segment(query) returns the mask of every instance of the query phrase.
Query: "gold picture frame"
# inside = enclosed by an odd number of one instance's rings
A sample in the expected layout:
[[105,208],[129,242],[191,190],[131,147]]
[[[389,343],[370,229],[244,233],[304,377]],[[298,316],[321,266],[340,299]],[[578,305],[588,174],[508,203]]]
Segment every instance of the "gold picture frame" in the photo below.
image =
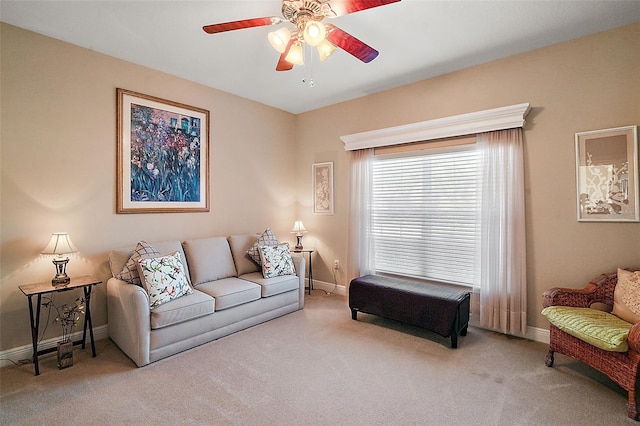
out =
[[640,222],[640,215],[638,171],[638,137],[637,126],[626,126],[614,128],[575,133],[576,165],[577,207],[577,220],[584,222]]
[[116,213],[209,212],[209,111],[203,109],[123,89],[117,88],[117,182]]

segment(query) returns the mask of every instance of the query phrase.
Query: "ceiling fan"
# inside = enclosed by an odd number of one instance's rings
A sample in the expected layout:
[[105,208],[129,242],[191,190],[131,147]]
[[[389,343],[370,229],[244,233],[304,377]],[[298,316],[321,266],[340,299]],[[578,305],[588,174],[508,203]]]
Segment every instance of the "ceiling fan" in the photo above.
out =
[[294,28],[283,27],[267,35],[272,46],[281,54],[276,67],[277,72],[291,70],[294,65],[304,65],[303,43],[316,47],[320,58],[323,62],[338,47],[349,53],[363,62],[368,63],[377,57],[380,52],[332,24],[322,24],[323,18],[332,18],[356,12],[397,2],[401,0],[282,0],[282,17],[267,17],[248,19],[208,25],[203,27],[204,32],[210,34],[255,27],[275,25],[288,21],[293,24]]

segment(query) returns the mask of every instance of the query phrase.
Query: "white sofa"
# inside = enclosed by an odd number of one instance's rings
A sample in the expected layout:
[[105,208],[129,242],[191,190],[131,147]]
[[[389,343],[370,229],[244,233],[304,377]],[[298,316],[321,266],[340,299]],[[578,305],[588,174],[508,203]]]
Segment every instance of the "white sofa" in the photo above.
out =
[[[260,267],[245,253],[255,242],[259,235],[235,235],[237,236],[203,238],[184,241],[169,241],[150,244],[163,255],[179,252],[184,260],[185,272],[193,287],[193,294],[186,295],[151,309],[148,296],[144,288],[113,277],[107,281],[108,335],[139,367],[216,339],[303,308],[305,293],[305,258],[293,257],[296,274],[264,279]],[[113,276],[117,276],[133,253],[134,247],[113,250],[110,254],[110,266]]]

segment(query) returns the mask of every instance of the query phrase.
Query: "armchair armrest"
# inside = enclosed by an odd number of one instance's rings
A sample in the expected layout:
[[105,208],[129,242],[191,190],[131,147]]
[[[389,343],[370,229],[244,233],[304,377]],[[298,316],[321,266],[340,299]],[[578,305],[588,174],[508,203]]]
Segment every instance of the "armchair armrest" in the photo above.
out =
[[557,287],[549,289],[543,293],[543,307],[558,305],[563,306],[581,307],[588,308],[594,303],[599,302],[607,304],[612,306],[614,289],[617,282],[617,272],[610,274],[603,274],[596,277],[582,289],[563,288]]
[[630,350],[637,352],[635,353],[640,353],[640,322],[633,325],[629,332],[628,339],[627,339]]

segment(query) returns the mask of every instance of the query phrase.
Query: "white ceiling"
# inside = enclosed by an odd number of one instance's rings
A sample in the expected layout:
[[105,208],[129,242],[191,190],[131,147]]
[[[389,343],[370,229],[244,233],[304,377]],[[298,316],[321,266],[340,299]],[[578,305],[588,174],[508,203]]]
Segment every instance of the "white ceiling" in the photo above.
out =
[[[378,50],[381,54],[368,65],[339,49],[324,63],[308,54],[306,62],[312,65],[298,66],[287,72],[275,72],[278,55],[268,44],[267,33],[282,26],[253,28],[212,35],[204,33],[202,25],[257,17],[280,16],[281,0],[190,1],[118,0],[105,1],[91,0],[0,0],[0,19],[4,22],[225,91],[294,113],[300,113],[567,40],[640,21],[640,1],[541,1],[442,1],[408,0],[335,18],[332,23]],[[302,82],[305,78],[314,80],[315,88]]]

